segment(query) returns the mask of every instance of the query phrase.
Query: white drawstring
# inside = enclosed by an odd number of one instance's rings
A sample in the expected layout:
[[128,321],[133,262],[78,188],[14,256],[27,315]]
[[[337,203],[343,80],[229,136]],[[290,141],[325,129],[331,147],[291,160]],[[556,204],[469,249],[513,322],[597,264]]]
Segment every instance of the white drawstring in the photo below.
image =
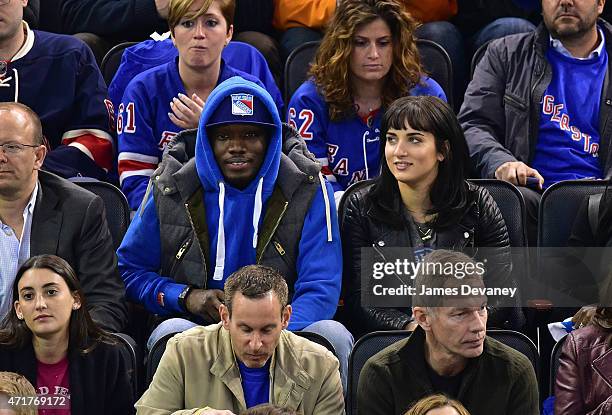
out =
[[252,245],[254,249],[257,247],[258,237],[258,230],[259,220],[261,215],[262,209],[262,195],[263,181],[263,177],[261,177],[258,184],[255,196],[254,204],[253,223],[253,230],[254,228]]
[[332,236],[331,221],[331,217],[330,204],[326,186],[323,174],[319,171],[319,177],[323,193],[325,208],[326,215],[327,235],[327,241],[330,242],[333,240]]
[[223,279],[225,260],[225,246],[224,223],[224,209],[225,187],[223,182],[219,182],[219,195],[218,199],[219,211],[218,232],[217,243],[215,267],[213,278],[213,280],[220,281]]
[[369,131],[365,131],[362,138],[363,148],[363,154],[365,166],[365,180],[369,179],[369,174],[367,157],[366,146],[367,136],[369,135]]

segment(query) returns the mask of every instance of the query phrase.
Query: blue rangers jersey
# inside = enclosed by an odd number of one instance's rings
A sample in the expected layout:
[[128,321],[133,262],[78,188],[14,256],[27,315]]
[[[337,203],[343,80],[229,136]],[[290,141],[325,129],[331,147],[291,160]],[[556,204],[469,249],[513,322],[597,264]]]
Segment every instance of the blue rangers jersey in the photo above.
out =
[[[117,128],[119,152],[118,163],[120,185],[128,200],[131,209],[135,210],[139,207],[145,193],[149,178],[161,160],[162,153],[169,141],[182,130],[169,119],[171,100],[180,93],[187,95],[178,71],[178,57],[169,62],[150,69],[138,75],[128,84],[122,100],[117,109]],[[255,77],[227,65],[222,59],[219,77],[217,84],[233,76],[239,76],[262,86],[261,82]]]
[[[158,40],[149,39],[129,47],[123,53],[119,67],[109,86],[109,96],[116,111],[127,85],[135,76],[151,68],[171,61],[178,56],[178,51],[170,39]],[[284,115],[282,96],[276,84],[263,55],[254,47],[246,43],[231,40],[223,50],[221,56],[224,61],[234,68],[257,77],[264,85],[273,98],[280,113]]]
[[[288,106],[288,123],[297,129],[306,142],[309,149],[322,165],[322,172],[331,184],[335,192],[342,192],[353,183],[375,177],[380,173],[380,126],[383,112],[378,111],[366,120],[356,115],[342,120],[330,121],[327,103],[319,93],[313,79],[303,83],[295,92]],[[446,101],[446,97],[440,85],[430,78],[423,78],[423,85],[418,85],[411,90],[411,95],[427,95],[436,96]]]
[[50,151],[45,160],[44,168],[64,177],[85,176],[106,179],[113,165],[113,138],[110,133],[114,130],[112,105],[107,98],[107,89],[92,52],[83,42],[73,37],[32,30],[23,22],[26,42],[7,65],[0,65],[0,102],[20,102],[32,108],[41,119],[44,135]]

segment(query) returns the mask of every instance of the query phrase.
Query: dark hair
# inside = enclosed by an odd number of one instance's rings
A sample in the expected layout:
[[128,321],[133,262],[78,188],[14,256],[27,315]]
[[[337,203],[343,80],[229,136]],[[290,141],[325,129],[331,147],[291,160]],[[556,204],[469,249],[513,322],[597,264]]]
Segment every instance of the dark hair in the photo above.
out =
[[[12,304],[19,299],[18,284],[20,280],[26,272],[32,269],[47,269],[60,276],[64,280],[72,294],[77,295],[80,300],[81,307],[72,311],[69,323],[69,342],[68,347],[69,351],[77,350],[84,354],[88,353],[96,347],[99,342],[104,342],[110,344],[116,344],[113,338],[94,323],[86,307],[86,301],[79,282],[73,269],[65,260],[57,256],[46,254],[32,257],[23,264],[18,271],[13,284],[12,294],[13,298]],[[0,327],[0,345],[17,348],[22,348],[32,341],[32,333],[25,321],[18,318],[15,310],[12,306],[10,311],[4,318]]]
[[280,303],[282,312],[288,303],[288,289],[287,284],[283,276],[276,269],[261,265],[249,265],[239,269],[228,277],[224,286],[224,301],[231,318],[232,308],[232,302],[236,293],[240,293],[247,298],[252,299],[263,298],[268,292],[273,291],[276,295]]
[[30,125],[33,129],[33,143],[36,145],[43,145],[43,136],[42,125],[39,116],[29,107],[21,103],[17,102],[2,102],[0,105],[0,111],[20,111],[28,118]]
[[612,329],[612,307],[597,307],[595,312],[593,316],[592,322],[600,327],[608,329]]
[[272,404],[261,404],[247,410],[247,411],[241,413],[241,415],[298,415],[298,413],[290,409],[283,408]]
[[444,101],[436,97],[428,96],[409,96],[400,98],[393,102],[385,112],[381,122],[381,175],[376,179],[368,198],[373,203],[392,207],[392,201],[399,193],[398,183],[388,167],[385,156],[386,137],[389,129],[404,129],[408,123],[413,129],[431,133],[435,139],[436,150],[444,155],[444,160],[439,163],[437,176],[430,190],[430,199],[433,207],[426,213],[433,215],[437,213],[437,217],[431,225],[438,228],[454,225],[463,213],[468,203],[468,187],[465,178],[467,169],[469,165],[469,152],[463,132],[453,111]]

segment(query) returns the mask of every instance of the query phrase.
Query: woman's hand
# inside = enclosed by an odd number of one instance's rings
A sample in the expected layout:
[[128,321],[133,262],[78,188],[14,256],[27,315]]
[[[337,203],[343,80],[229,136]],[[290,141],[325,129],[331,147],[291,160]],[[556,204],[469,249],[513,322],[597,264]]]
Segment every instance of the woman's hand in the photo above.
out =
[[171,112],[168,113],[169,118],[174,124],[183,129],[188,129],[197,128],[202,111],[205,103],[198,95],[194,93],[191,98],[181,93],[179,93],[178,97],[173,98],[170,104]]

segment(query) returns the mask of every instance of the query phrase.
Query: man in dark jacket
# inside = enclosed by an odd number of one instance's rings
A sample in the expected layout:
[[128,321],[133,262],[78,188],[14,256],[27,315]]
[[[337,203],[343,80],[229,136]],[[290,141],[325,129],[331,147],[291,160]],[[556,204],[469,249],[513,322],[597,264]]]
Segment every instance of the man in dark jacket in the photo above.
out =
[[[612,27],[598,18],[603,9],[605,0],[572,1],[542,0],[543,22],[535,32],[511,36],[492,42],[485,55],[477,67],[467,91],[459,116],[470,150],[470,154],[478,175],[484,178],[496,178],[539,191],[561,180],[606,177],[612,173],[612,149],[609,144],[612,131],[612,87],[610,83],[611,68],[607,61],[612,47]],[[537,192],[521,187],[528,206],[530,242],[534,242],[539,196]]]
[[105,217],[103,201],[97,196],[60,177],[40,170],[47,151],[42,144],[42,129],[40,121],[32,110],[20,103],[1,103],[0,108],[0,230],[0,316],[4,315],[11,306],[12,286],[17,270],[29,257],[42,254],[53,254],[64,258],[74,269],[81,283],[89,312],[97,323],[106,330],[117,332],[122,330],[127,322],[127,311],[124,299],[124,285],[118,273],[111,237]]
[[372,415],[402,415],[416,401],[434,393],[443,393],[461,402],[469,411],[471,415],[537,415],[539,411],[538,389],[536,376],[532,365],[524,355],[497,341],[486,337],[487,296],[466,294],[467,290],[484,289],[480,262],[476,263],[465,254],[452,251],[438,250],[426,255],[415,279],[416,294],[413,300],[413,311],[418,327],[409,337],[390,346],[368,359],[359,376],[358,397],[358,413]]

